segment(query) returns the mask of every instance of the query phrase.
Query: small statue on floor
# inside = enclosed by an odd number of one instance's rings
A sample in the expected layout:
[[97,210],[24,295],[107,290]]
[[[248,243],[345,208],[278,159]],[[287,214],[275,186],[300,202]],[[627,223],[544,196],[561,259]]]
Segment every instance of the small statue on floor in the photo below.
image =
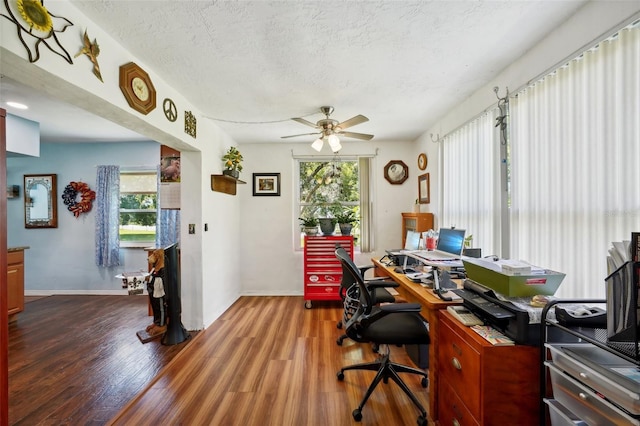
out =
[[147,282],[147,289],[153,313],[153,323],[146,327],[147,333],[152,336],[166,332],[167,326],[167,303],[163,280],[164,272],[164,249],[157,249],[150,252],[148,256],[148,260],[149,264],[152,268],[150,275],[146,278]]

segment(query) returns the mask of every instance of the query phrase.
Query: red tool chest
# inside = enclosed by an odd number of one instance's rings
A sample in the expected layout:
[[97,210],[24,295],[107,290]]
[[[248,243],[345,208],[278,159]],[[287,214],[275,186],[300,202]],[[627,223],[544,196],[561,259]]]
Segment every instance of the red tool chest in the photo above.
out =
[[341,245],[349,254],[353,260],[353,236],[304,236],[304,298],[306,308],[312,308],[312,300],[340,300],[339,291],[342,275],[342,269],[339,261],[335,255],[336,244]]

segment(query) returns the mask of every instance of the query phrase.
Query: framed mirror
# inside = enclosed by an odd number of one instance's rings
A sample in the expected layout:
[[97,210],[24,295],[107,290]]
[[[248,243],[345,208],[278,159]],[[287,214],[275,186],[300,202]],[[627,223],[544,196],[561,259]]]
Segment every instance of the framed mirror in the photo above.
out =
[[56,174],[39,174],[35,175],[24,175],[24,195],[25,217],[25,228],[57,228],[57,209]]

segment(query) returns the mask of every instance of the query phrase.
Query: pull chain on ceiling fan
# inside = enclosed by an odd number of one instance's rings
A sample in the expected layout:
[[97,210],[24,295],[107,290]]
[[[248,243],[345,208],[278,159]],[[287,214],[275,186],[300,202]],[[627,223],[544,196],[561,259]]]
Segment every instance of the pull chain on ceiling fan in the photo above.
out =
[[283,138],[290,138],[311,135],[318,135],[318,138],[311,144],[312,148],[319,152],[322,150],[325,139],[334,153],[339,151],[342,147],[339,136],[347,137],[364,140],[371,140],[374,136],[369,134],[343,131],[345,129],[369,121],[367,117],[360,115],[355,116],[345,121],[339,122],[329,117],[335,109],[330,106],[324,106],[320,108],[321,113],[327,118],[320,120],[315,124],[303,118],[291,118],[295,121],[316,129],[319,131],[313,133],[299,134],[281,137]]

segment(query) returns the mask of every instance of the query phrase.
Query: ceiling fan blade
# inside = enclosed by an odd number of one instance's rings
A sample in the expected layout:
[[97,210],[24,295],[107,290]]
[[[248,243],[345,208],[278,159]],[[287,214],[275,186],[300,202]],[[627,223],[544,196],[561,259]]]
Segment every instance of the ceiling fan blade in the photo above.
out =
[[345,129],[349,127],[369,121],[370,120],[366,117],[362,115],[358,115],[338,124],[337,126],[341,129]]
[[322,133],[320,132],[315,132],[315,133],[297,134],[295,135],[283,136],[280,138],[290,138],[303,136],[314,135],[319,135]]
[[311,122],[305,119],[301,118],[292,118],[292,120],[311,127],[315,128],[319,127],[314,123],[311,123]]
[[339,135],[352,138],[364,140],[371,140],[374,136],[375,135],[361,133],[349,132],[339,132]]

